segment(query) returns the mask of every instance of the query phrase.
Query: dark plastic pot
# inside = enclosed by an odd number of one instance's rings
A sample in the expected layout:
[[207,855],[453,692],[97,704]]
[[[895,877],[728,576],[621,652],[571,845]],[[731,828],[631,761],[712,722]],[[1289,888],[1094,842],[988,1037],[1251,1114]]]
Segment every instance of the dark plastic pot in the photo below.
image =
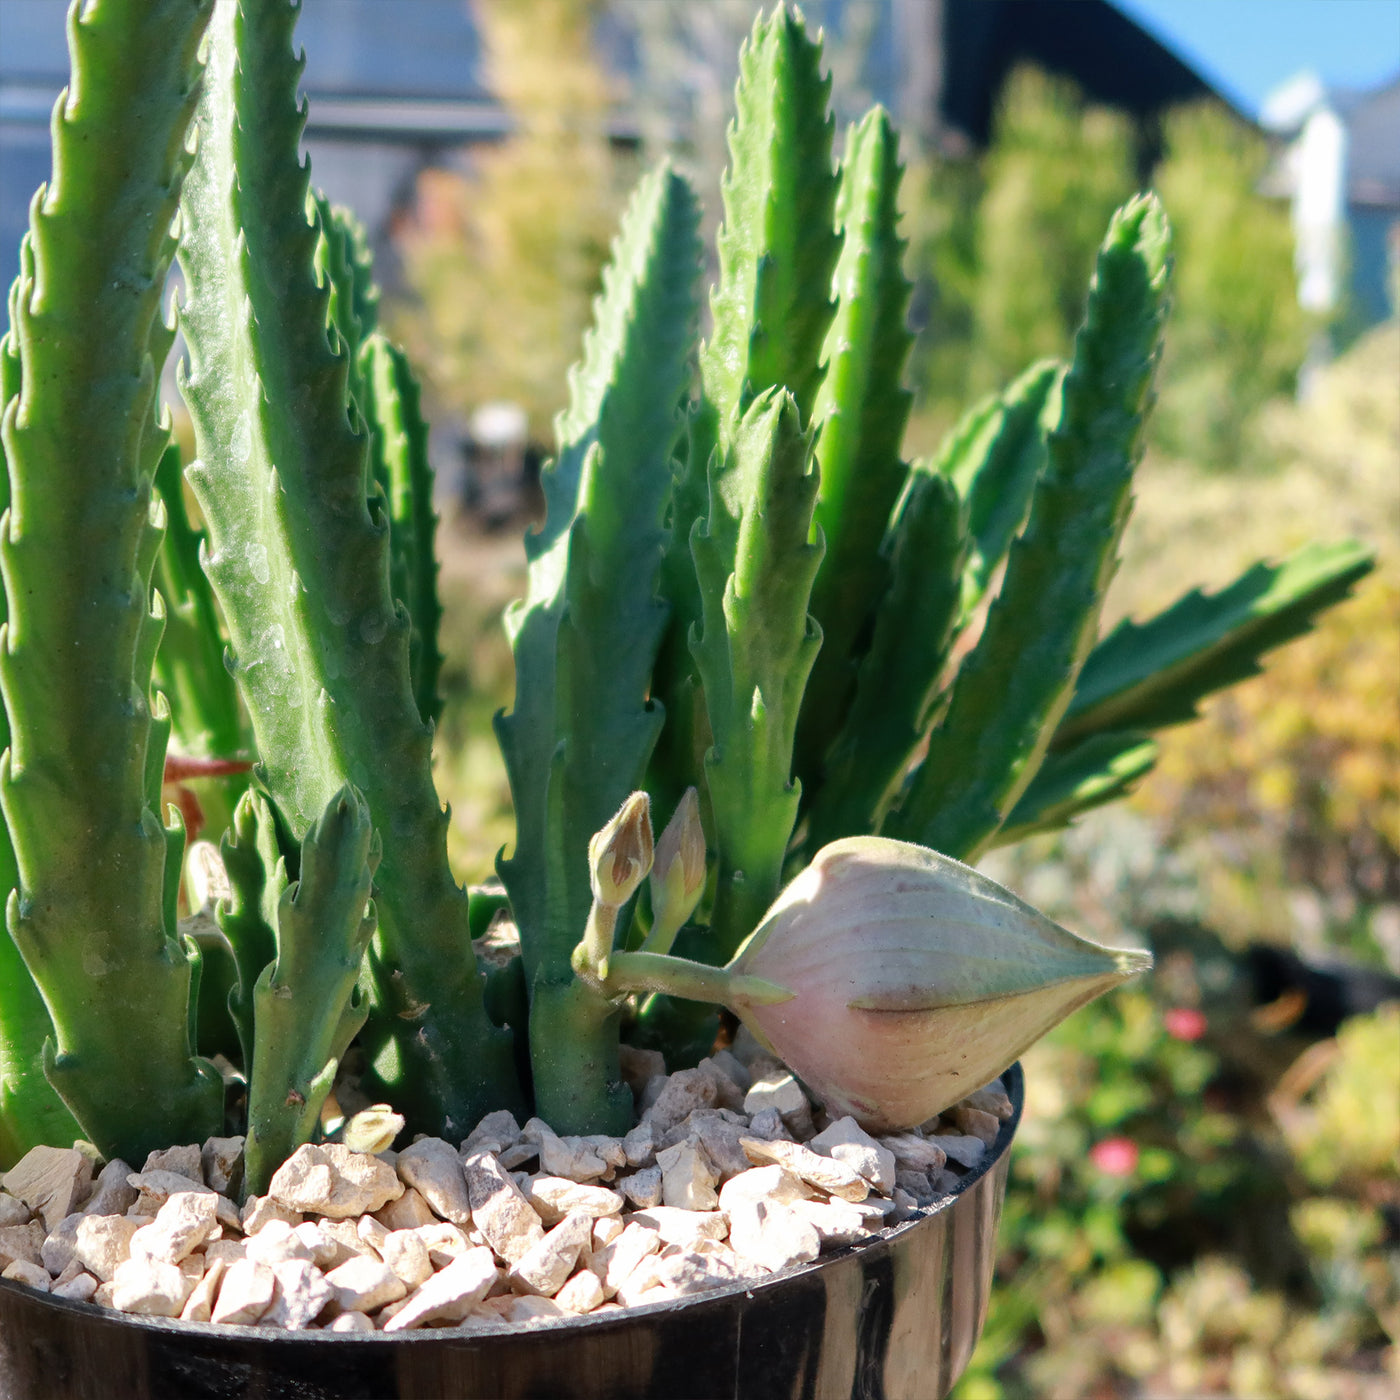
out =
[[967,1175],[959,1192],[939,1207],[873,1238],[771,1281],[613,1314],[543,1323],[515,1333],[426,1330],[394,1337],[285,1332],[129,1317],[88,1305],[66,1302],[0,1279],[0,1400],[449,1400],[731,1400],[937,1400],[946,1395],[970,1359],[986,1316],[1010,1146],[1023,1106],[1023,1079],[1018,1065],[1003,1077],[1016,1110],[978,1170]]

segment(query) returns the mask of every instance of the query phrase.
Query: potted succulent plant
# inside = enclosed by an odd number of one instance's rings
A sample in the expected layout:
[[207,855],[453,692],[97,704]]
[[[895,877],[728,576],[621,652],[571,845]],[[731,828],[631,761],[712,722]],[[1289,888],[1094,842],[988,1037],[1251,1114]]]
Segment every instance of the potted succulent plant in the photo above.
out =
[[[819,44],[784,6],[757,22],[742,57],[708,334],[698,346],[698,211],[687,182],[665,164],[642,180],[624,219],[544,477],[547,518],[527,539],[528,591],[505,619],[517,663],[514,706],[496,720],[518,821],[500,892],[459,888],[430,764],[439,667],[431,478],[416,386],[403,355],[377,331],[369,263],[353,221],[309,192],[288,0],[75,0],[68,20],[73,79],[53,112],[53,180],[35,196],[2,354],[5,517],[0,883],[10,895],[0,949],[0,1241],[14,1260],[0,1284],[0,1353],[24,1393],[185,1394],[213,1363],[320,1394],[785,1393],[804,1375],[824,1393],[932,1395],[949,1387],[976,1340],[1019,1085],[966,1104],[1054,1022],[1150,961],[1078,940],[969,868],[981,854],[1119,796],[1153,765],[1152,729],[1190,719],[1200,697],[1253,671],[1259,653],[1299,633],[1371,566],[1357,545],[1312,548],[1099,639],[1099,605],[1116,560],[1168,305],[1169,229],[1151,195],[1120,210],[1104,241],[1071,364],[1042,363],[966,415],[933,461],[904,463],[906,323],[896,134],[878,108],[850,130],[837,165]],[[928,1203],[894,1189],[885,1205],[912,1221],[772,1285],[731,1261],[696,1266],[717,1291],[680,1304],[658,1276],[653,1308],[539,1325],[522,1348],[502,1323],[520,1297],[556,1296],[492,1235],[501,1202],[527,1201],[529,1246],[585,1221],[566,1270],[617,1238],[508,1170],[564,1143],[646,1171],[658,1151],[705,1156],[690,1138],[635,1147],[638,1101],[624,1074],[657,1053],[689,1073],[748,1160],[769,1164],[815,1215],[841,1174],[802,1178],[791,1113],[838,1127],[858,1154],[904,1133],[930,1161],[940,1113],[978,1122],[980,1163]],[[425,1275],[359,1310],[332,1286],[299,1315],[284,1271],[261,1306],[284,1330],[212,1324],[250,1233],[250,1208],[279,1223],[280,1263],[302,1276],[340,1248],[391,1274],[388,1235],[431,1229],[449,1269],[481,1276],[434,1313]],[[208,810],[223,838],[206,910],[178,919],[187,832],[160,810],[173,733],[185,765],[225,775]],[[736,1026],[805,1085],[787,1119],[717,1108],[714,1050]],[[194,422],[193,521],[156,388],[174,337],[161,301],[177,248],[184,276],[182,393]],[[297,1253],[291,1166],[307,1181],[369,1183],[356,1244],[328,1229]],[[173,1293],[85,1273],[101,1231],[145,1243]],[[507,902],[519,950],[484,977],[472,941]],[[96,1191],[142,1193],[129,1229],[77,1189],[104,1162]],[[390,1336],[326,1336],[311,1327],[372,1311]],[[406,1188],[432,1207],[432,1222],[377,1218]],[[386,1105],[337,1129],[334,1093]],[[650,1135],[665,1082],[638,1087]],[[428,1185],[441,1148],[458,1180]]]

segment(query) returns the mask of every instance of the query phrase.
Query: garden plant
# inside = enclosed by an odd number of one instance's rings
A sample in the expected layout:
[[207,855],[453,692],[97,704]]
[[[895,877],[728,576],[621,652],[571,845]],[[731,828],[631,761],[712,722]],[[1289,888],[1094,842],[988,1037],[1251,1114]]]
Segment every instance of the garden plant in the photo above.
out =
[[[819,42],[785,6],[757,21],[742,58],[708,328],[701,338],[697,201],[666,164],[644,177],[623,219],[544,477],[546,519],[527,536],[527,594],[505,617],[517,671],[514,703],[496,721],[517,817],[499,888],[462,889],[450,867],[430,751],[440,708],[432,480],[417,386],[403,355],[380,333],[365,241],[349,216],[316,195],[298,148],[305,117],[288,0],[77,0],[68,16],[73,79],[53,112],[53,178],[34,198],[3,352],[5,626],[0,647],[7,750],[0,772],[0,880],[11,893],[0,943],[0,1165],[78,1139],[124,1161],[229,1131],[246,1137],[244,1189],[259,1193],[298,1146],[318,1140],[338,1073],[406,1120],[404,1132],[461,1140],[492,1110],[533,1111],[559,1134],[626,1134],[636,1111],[618,1061],[624,1041],[693,1065],[740,1021],[829,1108],[878,1132],[918,1126],[996,1075],[1060,1018],[1150,961],[1072,936],[970,867],[984,854],[1121,796],[1153,767],[1155,729],[1190,721],[1202,696],[1254,673],[1261,653],[1297,635],[1371,567],[1357,544],[1314,546],[1099,636],[1159,359],[1171,277],[1170,229],[1151,194],[1120,208],[1104,236],[1071,363],[1042,362],[968,412],[932,460],[904,462],[906,305],[896,132],[878,108],[848,131],[837,163]],[[188,831],[161,793],[175,760],[215,760],[221,786],[205,805],[227,883],[210,922],[178,917]],[[162,306],[176,253],[185,284],[177,315],[197,457],[181,466],[157,390],[176,333]],[[520,952],[485,977],[472,942],[507,905]]]

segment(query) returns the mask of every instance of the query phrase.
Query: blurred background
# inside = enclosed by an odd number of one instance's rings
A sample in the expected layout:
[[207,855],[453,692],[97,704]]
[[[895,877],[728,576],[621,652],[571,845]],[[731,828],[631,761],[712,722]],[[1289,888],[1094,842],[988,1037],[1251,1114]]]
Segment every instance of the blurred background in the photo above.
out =
[[[1190,583],[1223,584],[1249,563],[1314,538],[1363,537],[1379,550],[1381,566],[1314,634],[1164,741],[1164,759],[1131,800],[988,860],[986,869],[1059,920],[1091,936],[1139,930],[1159,956],[1151,981],[1083,1010],[1028,1056],[1028,1112],[1014,1153],[992,1317],[958,1400],[1221,1396],[1253,1400],[1382,1400],[1400,1387],[1400,321],[1400,5],[1373,0],[808,0],[807,17],[825,26],[838,127],[881,100],[903,127],[905,233],[919,335],[907,374],[917,399],[907,454],[931,453],[962,407],[1042,355],[1067,353],[1108,213],[1139,186],[1158,188],[1177,229],[1176,301],[1138,500],[1106,622],[1168,604]],[[622,201],[644,165],[668,151],[697,182],[713,229],[738,47],[755,14],[749,0],[304,0],[312,180],[365,221],[386,295],[383,316],[425,376],[439,482],[447,705],[437,744],[439,787],[453,805],[452,854],[462,880],[480,881],[512,832],[507,783],[488,721],[513,688],[499,609],[522,590],[522,533],[537,508],[537,478]],[[48,114],[65,77],[64,0],[0,2],[0,266],[15,268],[30,195],[48,173]]]

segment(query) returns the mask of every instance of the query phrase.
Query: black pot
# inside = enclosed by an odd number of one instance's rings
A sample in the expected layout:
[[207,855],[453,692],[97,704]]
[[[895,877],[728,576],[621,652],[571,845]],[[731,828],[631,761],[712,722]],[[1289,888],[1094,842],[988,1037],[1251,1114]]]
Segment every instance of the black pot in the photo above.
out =
[[0,1400],[415,1400],[720,1400],[940,1400],[963,1372],[980,1334],[988,1303],[1010,1146],[1023,1106],[1023,1079],[1018,1065],[1003,1077],[1015,1110],[977,1171],[968,1174],[955,1196],[918,1217],[780,1278],[599,1317],[549,1321],[510,1333],[437,1329],[387,1336],[289,1332],[141,1318],[61,1300],[0,1279]]

